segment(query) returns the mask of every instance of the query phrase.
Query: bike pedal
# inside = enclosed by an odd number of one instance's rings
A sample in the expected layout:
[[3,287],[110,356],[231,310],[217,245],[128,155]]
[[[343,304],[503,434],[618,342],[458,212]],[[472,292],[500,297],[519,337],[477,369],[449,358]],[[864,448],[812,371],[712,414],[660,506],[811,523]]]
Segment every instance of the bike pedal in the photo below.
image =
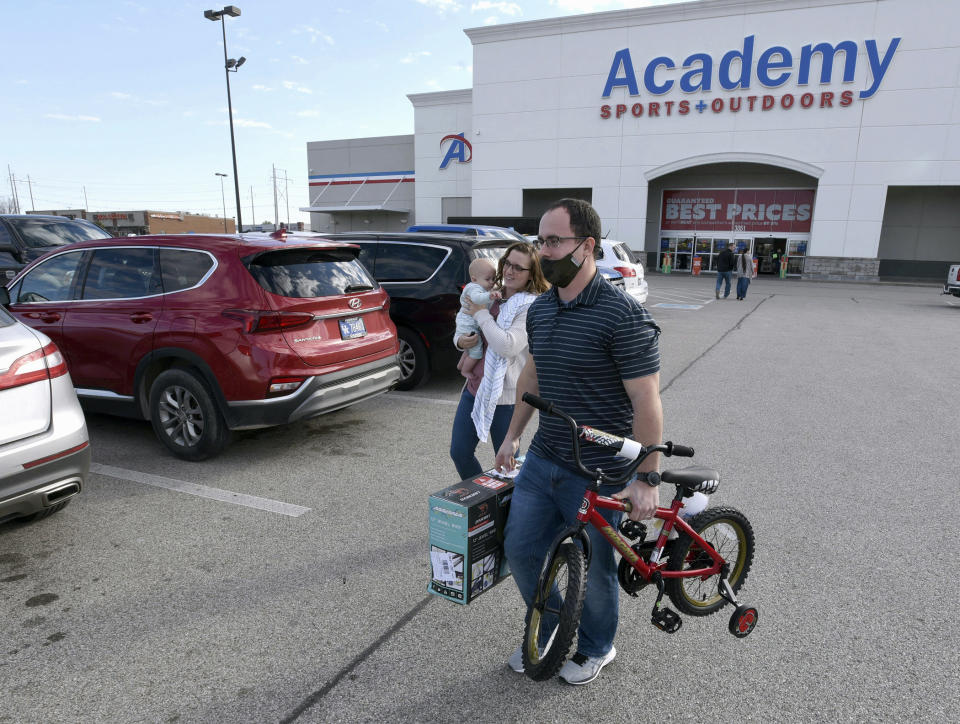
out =
[[678,613],[669,608],[664,606],[655,609],[652,614],[651,619],[652,624],[661,630],[671,634],[677,632],[681,627],[682,621]]

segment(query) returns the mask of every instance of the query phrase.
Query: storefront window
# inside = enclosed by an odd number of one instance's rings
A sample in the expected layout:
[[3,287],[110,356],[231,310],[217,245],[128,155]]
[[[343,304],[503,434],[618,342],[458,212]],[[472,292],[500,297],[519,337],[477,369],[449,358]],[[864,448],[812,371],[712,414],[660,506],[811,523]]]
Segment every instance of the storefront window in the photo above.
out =
[[691,268],[691,264],[693,245],[693,238],[689,237],[682,237],[677,240],[677,249],[675,265],[675,269],[679,271],[689,271]]

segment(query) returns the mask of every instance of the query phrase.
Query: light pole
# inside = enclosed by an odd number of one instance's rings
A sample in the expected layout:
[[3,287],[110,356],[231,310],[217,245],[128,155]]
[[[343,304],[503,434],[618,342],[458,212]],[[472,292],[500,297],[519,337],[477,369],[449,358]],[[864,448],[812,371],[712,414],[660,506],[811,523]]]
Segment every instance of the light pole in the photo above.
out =
[[235,72],[245,61],[245,57],[241,56],[238,60],[228,59],[225,32],[225,16],[239,17],[241,13],[237,6],[227,5],[221,11],[208,10],[204,11],[204,17],[212,21],[220,21],[222,26],[226,83],[227,89],[229,123],[236,198],[237,217],[237,233],[241,232],[242,228],[240,198],[234,132],[229,75],[231,71]]
[[[224,228],[224,232],[227,233],[227,225],[225,204],[225,200],[223,180],[227,175],[219,172],[215,172],[216,176],[220,177],[223,206],[223,212],[224,216],[223,220]],[[237,233],[241,233],[241,229],[237,228]]]

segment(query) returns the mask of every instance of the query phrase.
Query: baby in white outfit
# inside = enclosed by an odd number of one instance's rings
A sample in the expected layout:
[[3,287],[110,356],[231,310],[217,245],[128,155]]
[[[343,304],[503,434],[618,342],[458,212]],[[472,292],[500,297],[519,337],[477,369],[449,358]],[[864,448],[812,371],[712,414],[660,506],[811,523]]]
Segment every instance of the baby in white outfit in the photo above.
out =
[[[472,315],[466,312],[468,301],[481,306],[489,307],[494,301],[498,301],[501,297],[500,293],[492,290],[496,273],[495,263],[489,258],[479,258],[472,261],[469,267],[470,282],[464,288],[460,298],[461,309],[456,316],[456,330],[454,336],[454,341],[461,336],[475,333],[479,334],[479,326]],[[483,359],[484,349],[481,342],[466,351],[457,367],[464,376],[468,376],[479,359]]]

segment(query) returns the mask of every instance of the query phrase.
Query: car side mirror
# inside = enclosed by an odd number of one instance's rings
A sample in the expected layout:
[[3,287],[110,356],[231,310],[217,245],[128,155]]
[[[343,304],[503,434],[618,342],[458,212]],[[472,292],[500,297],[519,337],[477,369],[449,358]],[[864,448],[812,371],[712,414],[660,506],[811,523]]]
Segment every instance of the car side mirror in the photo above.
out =
[[10,299],[9,292],[6,287],[0,287],[0,306],[7,307],[10,303]]

